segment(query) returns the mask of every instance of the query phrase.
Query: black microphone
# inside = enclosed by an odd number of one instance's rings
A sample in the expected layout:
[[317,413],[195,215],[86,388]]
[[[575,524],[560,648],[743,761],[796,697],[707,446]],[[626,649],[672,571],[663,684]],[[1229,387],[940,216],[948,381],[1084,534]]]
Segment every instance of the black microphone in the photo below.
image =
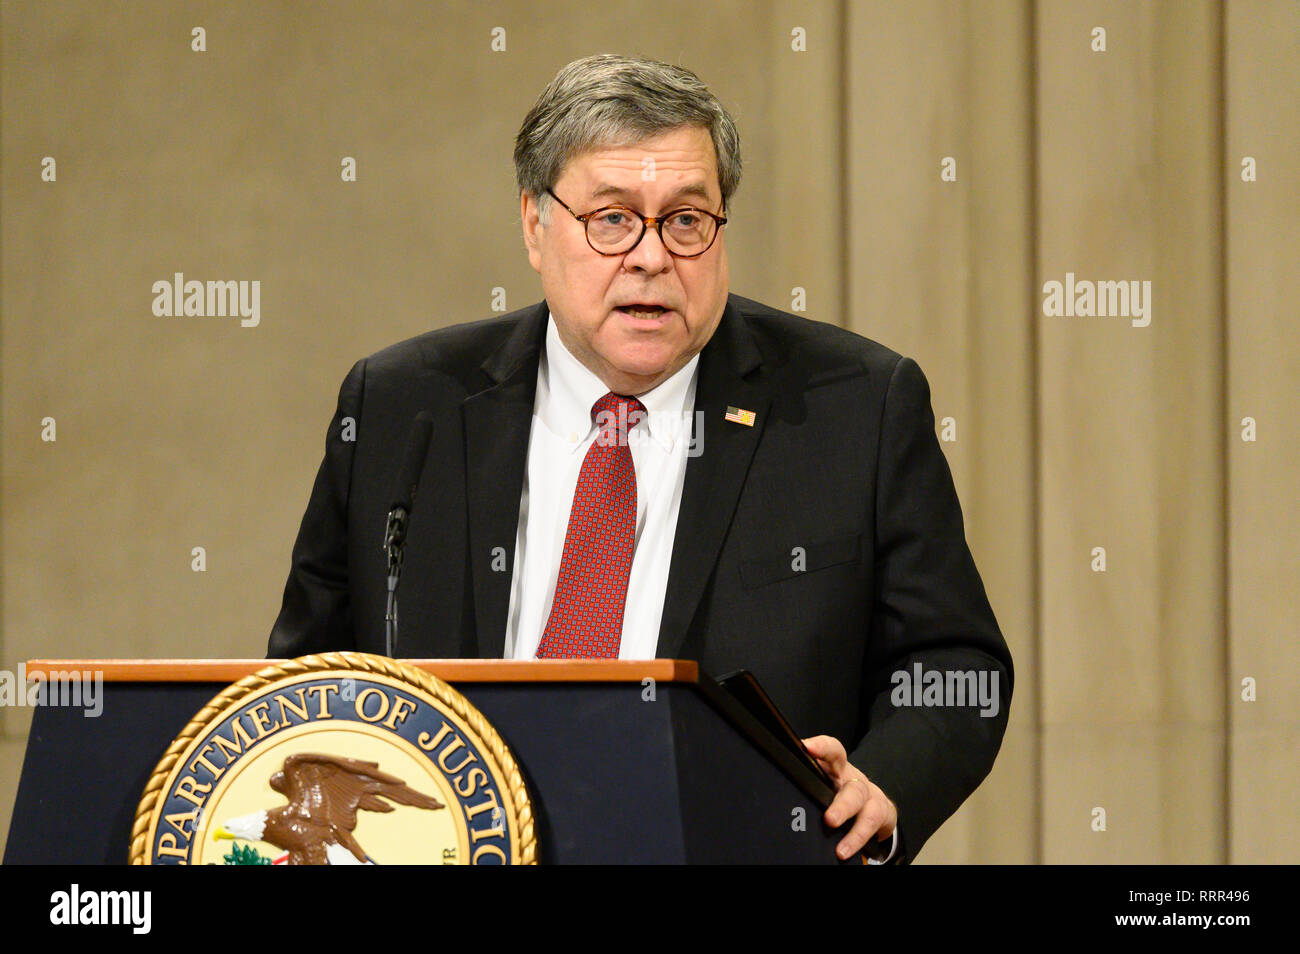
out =
[[431,416],[425,411],[421,411],[414,420],[407,443],[407,453],[400,471],[386,523],[383,545],[387,555],[388,587],[386,622],[386,654],[392,658],[397,634],[397,614],[396,591],[401,570],[411,509],[430,443],[433,425]]

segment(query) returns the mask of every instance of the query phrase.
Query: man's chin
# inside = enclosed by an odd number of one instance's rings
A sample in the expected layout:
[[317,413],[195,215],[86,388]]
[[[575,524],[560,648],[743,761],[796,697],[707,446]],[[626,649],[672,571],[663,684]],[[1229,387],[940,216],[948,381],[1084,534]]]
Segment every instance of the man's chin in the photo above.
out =
[[666,358],[659,358],[652,360],[624,358],[610,363],[611,369],[615,372],[623,383],[623,393],[641,393],[655,386],[667,376],[666,371],[671,367],[670,360]]

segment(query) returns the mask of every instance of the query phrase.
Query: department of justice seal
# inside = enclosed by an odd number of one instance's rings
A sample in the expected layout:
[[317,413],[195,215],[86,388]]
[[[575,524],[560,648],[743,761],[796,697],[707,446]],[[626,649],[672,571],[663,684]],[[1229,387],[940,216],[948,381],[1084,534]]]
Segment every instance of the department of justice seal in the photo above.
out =
[[340,652],[308,656],[264,669],[231,685],[201,710],[166,751],[147,784],[133,824],[130,862],[137,864],[527,864],[537,862],[532,810],[519,768],[499,735],[476,708],[446,683],[416,667],[372,654]]

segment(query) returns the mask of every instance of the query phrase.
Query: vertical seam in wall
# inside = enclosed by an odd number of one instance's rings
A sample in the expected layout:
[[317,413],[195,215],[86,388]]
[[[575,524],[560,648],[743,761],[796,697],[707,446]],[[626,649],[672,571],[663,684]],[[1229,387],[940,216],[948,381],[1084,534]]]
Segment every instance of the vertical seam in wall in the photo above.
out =
[[[968,275],[962,289],[964,309],[962,338],[966,359],[963,371],[963,384],[958,414],[967,418],[967,432],[974,438],[971,445],[978,449],[983,431],[979,426],[980,417],[973,412],[981,390],[982,378],[980,373],[981,363],[971,342],[978,334],[979,283],[974,261],[978,233],[970,191],[964,191],[962,206],[963,223],[966,242],[963,252]],[[971,52],[971,33],[970,0],[962,4],[959,47],[962,61],[960,74],[963,86],[961,138],[959,147],[964,153],[963,163],[968,176],[973,170],[976,151],[974,113],[975,85],[972,76],[974,58]],[[962,190],[968,190],[968,180],[961,180]]]
[[[0,666],[6,662],[5,650],[7,639],[6,618],[5,583],[8,578],[5,566],[7,555],[4,545],[4,476],[9,470],[4,466],[3,437],[0,437]],[[0,228],[0,313],[6,313],[4,297],[3,248],[3,230]],[[6,709],[0,712],[0,742],[10,739],[10,718]],[[0,321],[0,380],[7,380],[3,374],[4,348],[4,323]],[[4,388],[0,386],[0,434],[13,433],[4,427]],[[6,27],[12,27],[11,19],[0,12],[0,35]],[[4,207],[3,188],[0,188],[0,223],[4,222],[3,211]],[[0,77],[4,76],[6,65],[0,57]],[[6,88],[6,84],[0,83],[0,93]],[[0,176],[3,172],[3,164],[0,160]]]
[[[4,571],[7,552],[4,547],[4,478],[0,476],[0,666],[5,663],[6,628],[5,623],[6,604],[4,596],[8,574]],[[9,718],[6,712],[0,712],[0,741],[7,740],[9,736]],[[3,235],[0,233],[0,312],[4,311],[3,304]],[[4,356],[4,324],[0,321],[0,379],[5,379],[2,372]],[[0,432],[6,432],[3,426],[4,414],[4,389],[0,387]],[[0,437],[0,475],[9,473],[4,466],[3,439]],[[3,189],[0,189],[0,222],[3,222]],[[0,75],[3,75],[3,63],[0,63]],[[0,163],[0,172],[4,171]]]
[[1028,118],[1029,296],[1029,389],[1033,401],[1029,424],[1030,436],[1030,479],[1032,504],[1030,518],[1033,594],[1031,612],[1033,689],[1036,706],[1033,729],[1032,785],[1035,796],[1032,801],[1033,864],[1044,864],[1044,806],[1043,738],[1044,706],[1042,670],[1042,592],[1043,584],[1041,524],[1043,501],[1041,474],[1041,421],[1042,407],[1039,379],[1040,355],[1036,303],[1039,266],[1039,149],[1037,63],[1038,18],[1036,0],[1027,0],[1028,45]]
[[1221,475],[1220,485],[1222,521],[1220,526],[1222,562],[1220,598],[1220,616],[1223,621],[1221,663],[1226,685],[1222,697],[1223,714],[1222,775],[1222,826],[1221,863],[1231,863],[1232,841],[1231,823],[1232,813],[1232,716],[1233,682],[1231,670],[1230,587],[1230,497],[1229,476],[1230,430],[1228,426],[1228,403],[1230,396],[1230,377],[1228,321],[1228,203],[1226,158],[1227,152],[1227,25],[1226,4],[1219,4],[1218,11],[1217,59],[1218,63],[1217,116],[1219,125],[1217,160],[1219,231],[1219,286],[1218,345],[1220,356],[1220,419],[1219,423]]
[[842,0],[837,3],[839,26],[837,41],[838,69],[839,78],[837,112],[839,117],[838,130],[838,185],[841,198],[838,241],[839,245],[839,327],[849,328],[850,304],[849,231],[851,200],[849,177],[849,54],[850,10]]

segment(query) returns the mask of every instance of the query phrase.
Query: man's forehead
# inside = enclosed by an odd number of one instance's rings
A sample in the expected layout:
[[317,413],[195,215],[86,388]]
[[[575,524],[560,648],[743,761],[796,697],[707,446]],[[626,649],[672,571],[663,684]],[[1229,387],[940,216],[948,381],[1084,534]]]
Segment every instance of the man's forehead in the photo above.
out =
[[[586,193],[590,199],[639,199],[645,192],[640,188],[630,188],[607,182],[601,181]],[[713,194],[705,180],[691,180],[678,185],[665,195],[666,199],[695,198],[711,202]]]
[[673,132],[632,144],[599,147],[586,151],[570,160],[561,178],[568,178],[589,199],[607,198],[613,200],[637,198],[652,192],[667,198],[695,198],[711,201],[719,189],[717,164],[711,137],[703,127]]

